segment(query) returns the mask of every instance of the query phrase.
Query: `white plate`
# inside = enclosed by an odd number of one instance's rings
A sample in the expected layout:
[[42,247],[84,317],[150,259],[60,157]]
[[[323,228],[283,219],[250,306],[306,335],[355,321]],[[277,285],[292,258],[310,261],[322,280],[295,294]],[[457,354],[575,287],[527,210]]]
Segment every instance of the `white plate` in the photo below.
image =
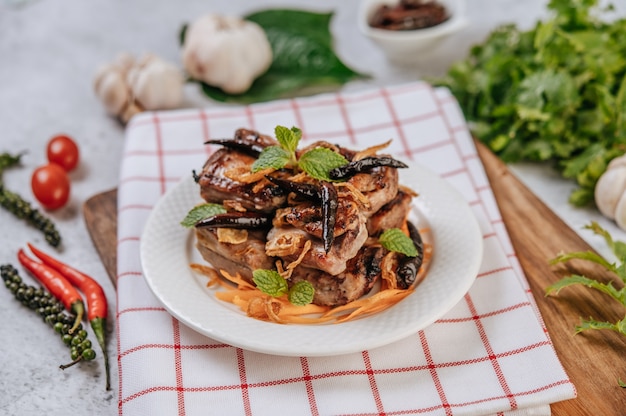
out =
[[199,276],[190,269],[190,263],[202,261],[195,247],[195,237],[192,231],[181,226],[180,222],[194,205],[200,202],[198,186],[191,177],[182,181],[164,195],[150,214],[141,238],[140,251],[144,276],[151,290],[173,316],[192,329],[213,339],[227,344],[262,353],[289,356],[326,356],[357,352],[385,345],[413,334],[440,318],[456,304],[470,288],[477,274],[482,259],[483,241],[479,226],[469,206],[459,193],[440,177],[416,164],[401,170],[401,183],[420,193],[414,200],[413,214],[418,218],[418,227],[430,226],[434,253],[426,277],[411,295],[387,310],[361,319],[338,324],[309,325],[269,323],[248,317],[232,305],[216,299],[211,289],[205,288],[206,278]]

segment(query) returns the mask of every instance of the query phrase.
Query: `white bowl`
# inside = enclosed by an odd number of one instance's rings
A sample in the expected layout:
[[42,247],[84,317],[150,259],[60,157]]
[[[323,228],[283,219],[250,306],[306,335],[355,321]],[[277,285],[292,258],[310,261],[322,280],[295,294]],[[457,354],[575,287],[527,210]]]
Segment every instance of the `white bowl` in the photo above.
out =
[[419,54],[434,50],[443,39],[467,26],[468,21],[465,15],[465,0],[435,0],[446,8],[449,17],[445,22],[428,28],[402,31],[397,31],[375,28],[369,26],[369,21],[379,7],[383,5],[397,5],[400,0],[361,0],[358,16],[358,26],[361,32],[370,39],[382,49],[390,61],[398,63],[410,63],[419,60]]

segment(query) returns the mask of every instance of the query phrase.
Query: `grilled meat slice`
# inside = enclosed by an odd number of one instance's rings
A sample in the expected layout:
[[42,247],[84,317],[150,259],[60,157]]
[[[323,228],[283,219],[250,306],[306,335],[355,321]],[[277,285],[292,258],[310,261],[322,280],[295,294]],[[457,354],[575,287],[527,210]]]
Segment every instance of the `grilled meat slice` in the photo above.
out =
[[368,232],[371,237],[376,237],[386,229],[395,228],[400,228],[406,219],[411,207],[412,196],[401,190],[399,190],[395,197],[368,218],[367,226]]
[[366,173],[360,173],[352,177],[348,182],[350,183],[364,195],[369,199],[370,206],[363,211],[366,216],[370,216],[394,198],[398,191],[398,173],[396,168],[383,166],[375,168]]
[[[273,225],[276,227],[286,226],[290,225],[302,230],[318,238],[322,238],[323,230],[322,209],[320,205],[307,202],[278,209],[273,220]],[[359,206],[353,201],[344,198],[339,200],[333,230],[335,238],[340,236],[349,230],[359,226],[359,222],[363,220],[359,210]]]
[[291,285],[304,280],[311,283],[315,289],[313,303],[317,305],[334,307],[346,304],[368,293],[381,275],[381,262],[385,251],[379,246],[364,246],[358,251],[357,255],[349,260],[344,271],[337,275],[331,275],[322,271],[305,267],[296,267],[289,281]]
[[286,198],[285,192],[279,187],[267,181],[259,186],[259,182],[251,183],[244,183],[225,176],[227,171],[240,169],[244,171],[249,171],[256,158],[247,154],[234,149],[222,148],[213,153],[206,162],[197,180],[200,187],[201,197],[208,202],[223,203],[225,199],[235,201],[248,210],[268,213],[285,204]]
[[267,236],[266,255],[280,257],[287,263],[296,260],[301,253],[307,240],[311,241],[311,248],[305,255],[301,263],[301,266],[322,270],[331,275],[336,275],[345,270],[347,261],[355,256],[367,239],[368,235],[364,216],[360,216],[358,226],[354,227],[335,239],[328,253],[325,250],[323,241],[306,232],[291,226],[279,227],[272,227]]
[[[265,250],[265,232],[248,230],[248,239],[244,242],[235,244],[222,242],[218,241],[218,233],[217,229],[209,228],[196,228],[196,246],[203,258],[208,262],[212,264],[215,269],[219,270],[220,267],[224,267],[230,273],[234,274],[238,272],[245,279],[252,282],[252,271],[259,269],[274,269],[274,259],[266,255]],[[224,266],[218,266],[217,262]]]

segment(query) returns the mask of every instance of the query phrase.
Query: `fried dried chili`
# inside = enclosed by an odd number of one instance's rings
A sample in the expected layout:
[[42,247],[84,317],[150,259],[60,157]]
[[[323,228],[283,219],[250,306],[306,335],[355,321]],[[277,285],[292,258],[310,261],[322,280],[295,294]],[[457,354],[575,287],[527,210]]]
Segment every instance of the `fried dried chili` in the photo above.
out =
[[319,185],[295,182],[270,176],[265,176],[269,181],[279,186],[286,191],[294,193],[299,196],[311,199],[315,202],[321,202],[322,210],[322,239],[324,244],[324,248],[327,254],[330,249],[334,240],[334,230],[338,205],[338,196],[335,188],[330,182],[320,181]]
[[350,162],[347,164],[330,170],[329,177],[333,180],[346,180],[359,173],[367,172],[375,168],[384,166],[394,168],[406,168],[409,166],[394,158],[386,156],[371,156]]
[[420,233],[412,222],[407,221],[407,227],[409,231],[409,235],[418,253],[418,255],[414,257],[406,257],[400,261],[397,273],[397,278],[398,288],[407,289],[412,286],[415,281],[423,262],[424,252],[423,242]]
[[85,310],[84,304],[82,298],[76,288],[61,274],[54,269],[27,256],[23,249],[20,249],[17,256],[19,261],[26,269],[30,271],[37,280],[54,296],[63,303],[66,309],[76,315],[74,323],[67,333],[72,334],[80,324]]
[[225,228],[248,229],[252,229],[265,228],[271,226],[271,219],[266,215],[254,212],[228,212],[226,213],[218,214],[198,221],[195,225],[196,228]]
[[320,181],[320,191],[322,198],[322,238],[324,245],[325,252],[328,253],[334,240],[334,230],[336,219],[336,215],[338,204],[338,196],[335,188],[331,183],[324,181]]
[[211,144],[220,145],[230,149],[240,151],[254,157],[258,157],[262,151],[265,147],[257,142],[244,137],[240,138],[226,139],[212,139],[203,143],[206,144]]
[[105,364],[106,380],[106,389],[110,391],[110,380],[109,365],[105,339],[108,310],[107,300],[104,291],[98,282],[89,276],[78,270],[50,256],[28,243],[28,246],[34,255],[38,258],[47,266],[58,272],[85,295],[87,304],[87,317],[93,330],[97,340],[102,350]]
[[322,199],[322,197],[319,186],[313,184],[296,182],[274,177],[269,175],[264,176],[271,182],[288,192],[292,192],[299,196],[306,198],[310,198],[319,203]]

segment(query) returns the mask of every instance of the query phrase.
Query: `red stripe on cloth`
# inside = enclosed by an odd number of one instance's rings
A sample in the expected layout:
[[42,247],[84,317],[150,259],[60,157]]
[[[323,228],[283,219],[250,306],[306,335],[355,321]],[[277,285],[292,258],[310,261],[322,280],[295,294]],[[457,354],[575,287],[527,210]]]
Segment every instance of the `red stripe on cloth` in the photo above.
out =
[[293,111],[297,126],[302,130],[302,136],[301,140],[305,140],[305,142],[308,138],[304,125],[304,121],[299,107],[297,101],[292,99],[291,101],[290,99],[290,104],[292,111]]
[[311,416],[319,416],[319,411],[316,400],[310,370],[308,363],[308,359],[305,357],[301,357],[300,359],[307,395],[308,400],[311,413]]
[[179,416],[185,416],[185,397],[183,388],[184,384],[183,382],[182,365],[180,335],[180,325],[178,320],[172,317],[172,323],[174,346],[175,375],[176,379],[177,398],[178,412]]
[[248,120],[249,128],[253,130],[255,129],[254,116],[251,106],[246,106],[245,109],[245,113]]
[[249,395],[249,387],[247,381],[246,369],[245,364],[244,352],[241,348],[237,348],[236,351],[237,356],[238,366],[240,381],[240,385],[242,397],[244,410],[246,416],[251,416],[252,414]]
[[156,152],[158,164],[158,171],[159,181],[161,186],[160,188],[161,194],[164,194],[166,189],[165,178],[165,173],[163,147],[163,140],[161,128],[159,118],[155,113],[153,116],[153,121],[155,126]]
[[424,353],[428,366],[429,371],[433,380],[435,387],[440,399],[442,406],[445,410],[446,415],[453,415],[446,397],[445,392],[442,385],[437,372],[437,365],[435,365],[426,337],[423,331],[419,331],[419,336]]
[[398,116],[396,111],[393,105],[389,92],[384,88],[381,89],[381,94],[389,111],[391,115],[392,121],[397,132],[403,147],[405,155],[411,160],[413,160],[412,153],[407,139]]
[[[531,306],[530,302],[520,302],[520,303],[513,305],[508,306],[508,307],[492,311],[478,316],[480,319],[494,316],[515,310],[521,308]],[[438,323],[458,323],[472,321],[474,320],[474,316],[469,317],[455,318],[442,318],[436,321]]]
[[385,415],[384,409],[376,381],[374,372],[369,355],[368,351],[363,351],[362,355],[365,366],[366,372],[372,393],[375,404],[379,415]]
[[493,350],[490,343],[481,320],[477,313],[476,309],[469,293],[465,295],[465,300],[472,315],[474,317],[474,321],[479,333],[481,339],[492,364],[496,376],[509,402],[512,410],[517,408],[517,403],[515,397],[512,393],[500,366],[498,359]]
[[349,119],[346,107],[346,103],[344,99],[338,92],[336,95],[336,100],[339,107],[341,116],[344,122],[346,128],[346,132],[349,137],[350,143],[354,145],[357,143],[354,130]]

